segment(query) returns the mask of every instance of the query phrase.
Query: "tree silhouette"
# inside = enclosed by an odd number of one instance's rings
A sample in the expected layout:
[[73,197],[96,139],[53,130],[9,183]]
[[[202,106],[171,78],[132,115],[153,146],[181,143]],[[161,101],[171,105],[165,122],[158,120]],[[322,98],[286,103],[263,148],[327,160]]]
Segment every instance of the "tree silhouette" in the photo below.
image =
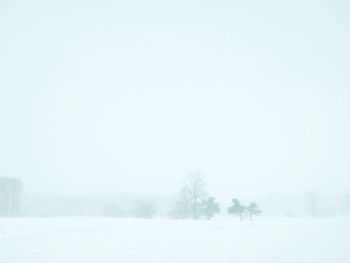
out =
[[252,221],[252,219],[253,215],[257,215],[257,216],[261,214],[262,212],[259,208],[257,204],[253,202],[249,204],[246,208],[247,212],[248,210],[250,221]]
[[234,203],[228,209],[228,213],[235,215],[238,215],[240,218],[241,223],[243,219],[243,214],[246,209],[246,207],[240,203],[241,202],[237,199],[232,199],[232,203]]
[[215,214],[220,212],[220,208],[219,203],[217,203],[215,202],[215,198],[211,197],[210,197],[207,199],[202,201],[201,208],[202,206],[202,213],[208,220],[212,218]]
[[186,214],[193,218],[193,219],[197,219],[200,215],[200,206],[201,202],[206,195],[206,189],[205,191],[206,185],[203,176],[199,173],[194,173],[196,174],[191,174],[187,177],[181,192],[183,196],[182,199],[186,201],[186,210],[187,208]]
[[207,195],[206,189],[206,185],[203,176],[199,173],[195,173],[189,175],[186,179],[183,186],[180,191],[179,197],[176,203],[173,211],[171,211],[171,215],[176,218],[182,218],[182,219],[190,217],[194,219],[198,219],[201,214],[201,205],[203,200]]

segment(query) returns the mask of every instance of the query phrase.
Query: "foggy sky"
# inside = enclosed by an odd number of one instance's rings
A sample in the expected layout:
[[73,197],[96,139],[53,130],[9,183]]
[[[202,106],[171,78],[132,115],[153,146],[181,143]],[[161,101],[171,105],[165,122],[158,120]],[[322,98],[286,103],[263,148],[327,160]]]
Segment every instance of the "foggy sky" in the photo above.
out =
[[350,91],[350,32],[349,5],[347,1],[83,1],[8,1],[0,1],[0,176],[18,176],[24,181],[26,192],[41,193],[70,193],[112,192],[173,193],[177,191],[184,177],[191,172],[201,171],[206,177],[210,191],[217,195],[251,195],[279,192],[321,191],[332,192],[350,191],[349,133]]

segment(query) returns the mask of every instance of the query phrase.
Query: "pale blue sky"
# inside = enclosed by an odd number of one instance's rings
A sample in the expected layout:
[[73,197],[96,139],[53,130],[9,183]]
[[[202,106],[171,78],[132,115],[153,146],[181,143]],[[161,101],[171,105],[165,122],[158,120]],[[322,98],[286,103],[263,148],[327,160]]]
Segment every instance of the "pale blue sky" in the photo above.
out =
[[0,176],[20,176],[25,183],[28,192],[82,193],[93,192],[122,192],[171,193],[177,190],[185,174],[200,170],[205,174],[212,192],[218,195],[252,195],[273,192],[327,191],[334,192],[350,191],[350,123],[349,119],[350,83],[350,34],[349,5],[347,1],[84,1],[3,1],[0,7]]

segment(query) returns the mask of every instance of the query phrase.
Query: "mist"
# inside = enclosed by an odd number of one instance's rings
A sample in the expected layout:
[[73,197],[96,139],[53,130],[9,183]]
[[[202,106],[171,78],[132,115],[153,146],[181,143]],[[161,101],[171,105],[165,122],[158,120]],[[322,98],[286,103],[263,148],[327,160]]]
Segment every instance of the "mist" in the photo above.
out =
[[301,3],[284,4],[273,1],[261,3],[248,4],[233,2],[179,3],[142,2],[118,3],[103,1],[97,7],[95,2],[65,1],[47,3],[43,2],[6,1],[1,4],[0,83],[1,130],[0,174],[19,177],[24,181],[27,191],[37,193],[111,193],[115,192],[174,193],[188,173],[200,171],[207,177],[213,192],[227,196],[233,192],[247,196],[277,192],[321,191],[326,192],[349,192],[348,136],[350,129],[348,118],[350,93],[349,88],[349,20],[344,14],[344,3],[336,2],[313,3],[303,1],[303,8],[299,10]]
[[[189,231],[204,231],[234,222],[233,230],[250,237],[241,245],[240,250],[259,249],[249,241],[261,239],[239,227],[250,222],[264,233],[266,225],[282,240],[297,240],[275,226],[280,223],[299,234],[295,227],[299,222],[314,234],[320,225],[325,225],[324,236],[333,236],[341,243],[349,238],[343,233],[350,213],[350,124],[349,120],[350,106],[350,34],[349,3],[341,0],[333,1],[174,1],[80,1],[3,0],[0,4],[0,221],[0,244],[13,236],[19,239],[9,249],[22,245],[21,234],[10,229],[33,229],[43,222],[44,232],[64,226],[74,232],[81,221],[85,235],[90,225],[99,230],[110,219],[103,230],[111,233],[144,226],[154,230],[160,241],[164,239],[159,229],[176,225],[181,233],[189,223]],[[164,255],[152,262],[197,262],[197,249],[187,257],[180,244],[173,244],[180,252]],[[332,246],[323,258],[291,257],[282,262],[320,262],[337,254],[338,262],[347,262],[348,257]],[[154,254],[116,256],[108,250],[112,262],[150,262]],[[213,249],[224,256],[220,262],[242,261],[243,255]],[[272,249],[259,262],[275,262]],[[50,262],[27,250],[33,262]],[[127,233],[131,241],[142,244],[144,238]],[[10,253],[4,258],[9,262],[24,262],[21,258],[13,259]],[[223,234],[218,230],[213,238],[219,242]],[[212,253],[200,262],[213,262]],[[321,249],[327,242],[315,241]],[[249,258],[247,262],[257,262],[256,258]],[[195,191],[190,187],[199,184]]]

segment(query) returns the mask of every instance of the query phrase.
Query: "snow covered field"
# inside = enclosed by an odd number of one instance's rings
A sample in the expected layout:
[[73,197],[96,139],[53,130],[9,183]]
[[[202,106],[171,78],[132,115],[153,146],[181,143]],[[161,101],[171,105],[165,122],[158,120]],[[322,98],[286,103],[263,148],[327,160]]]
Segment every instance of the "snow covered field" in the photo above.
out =
[[331,262],[342,263],[350,263],[350,218],[334,219],[307,219],[281,220],[260,218],[254,223],[245,222],[241,224],[235,219],[222,218],[210,221],[175,220],[157,219],[152,220],[132,219],[86,218],[20,218],[12,219],[0,218],[0,263],[7,263],[144,263],[166,263],[170,262],[185,263],[228,262],[237,263],[241,262],[268,263],[327,263]]

